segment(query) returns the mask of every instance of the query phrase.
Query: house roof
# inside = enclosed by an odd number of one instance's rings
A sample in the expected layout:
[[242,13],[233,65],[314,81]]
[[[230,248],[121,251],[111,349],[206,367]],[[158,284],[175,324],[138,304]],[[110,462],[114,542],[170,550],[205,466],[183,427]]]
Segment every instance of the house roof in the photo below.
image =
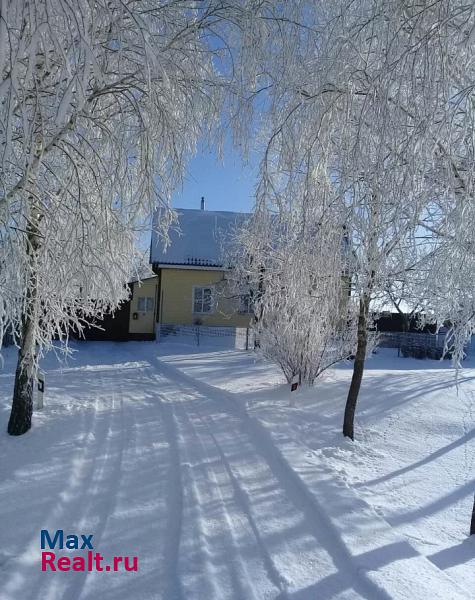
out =
[[245,213],[222,211],[215,211],[188,209],[177,209],[178,225],[170,231],[170,243],[167,249],[163,250],[163,245],[154,231],[152,233],[150,259],[151,264],[209,267],[222,267],[225,261],[224,256],[226,247],[230,242],[233,231],[245,222],[250,215]]

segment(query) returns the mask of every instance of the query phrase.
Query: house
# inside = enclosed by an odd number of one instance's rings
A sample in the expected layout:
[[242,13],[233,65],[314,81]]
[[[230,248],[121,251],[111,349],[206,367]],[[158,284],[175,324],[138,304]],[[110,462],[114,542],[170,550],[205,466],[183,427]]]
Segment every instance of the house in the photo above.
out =
[[205,210],[203,200],[201,210],[177,209],[178,224],[170,233],[170,242],[166,250],[153,231],[151,240],[150,259],[152,270],[149,276],[129,283],[131,298],[112,314],[107,316],[98,324],[101,328],[91,327],[84,332],[87,340],[112,340],[116,341],[139,340],[153,340],[161,326],[170,327],[197,325],[226,328],[248,327],[251,317],[248,296],[236,296],[226,292],[226,277],[229,270],[225,257],[235,228],[242,224],[250,216],[245,213]]
[[437,328],[436,324],[425,324],[422,328],[420,325],[420,315],[416,313],[402,312],[398,312],[389,310],[385,310],[378,313],[375,318],[375,326],[378,331],[383,333],[392,332],[432,333],[433,334],[436,332]]
[[202,200],[202,210],[188,209],[177,209],[178,227],[170,232],[170,244],[165,250],[154,232],[152,234],[150,260],[152,268],[158,279],[157,306],[157,325],[191,325],[196,324],[215,327],[248,327],[250,319],[248,296],[234,296],[226,293],[226,277],[229,270],[226,259],[226,252],[232,240],[233,231],[245,222],[249,215],[245,213],[222,211],[206,211]]
[[95,340],[102,341],[106,340],[117,341],[142,340],[155,340],[155,327],[157,296],[157,279],[155,275],[143,277],[140,281],[132,281],[128,284],[131,294],[129,300],[122,303],[114,313],[106,315],[103,319],[97,322],[98,327],[90,327],[84,331],[84,338],[88,340]]

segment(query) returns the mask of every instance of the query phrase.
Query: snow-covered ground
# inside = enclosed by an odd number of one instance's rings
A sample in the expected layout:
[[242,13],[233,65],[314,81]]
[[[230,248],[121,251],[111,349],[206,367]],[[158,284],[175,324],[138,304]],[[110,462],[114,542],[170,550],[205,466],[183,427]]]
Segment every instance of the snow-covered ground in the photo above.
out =
[[[383,350],[369,360],[358,412],[358,440],[353,444],[340,438],[343,405],[351,372],[348,364],[333,370],[313,389],[301,390],[292,401],[277,369],[249,352],[149,343],[97,343],[78,343],[75,357],[62,367],[51,354],[44,362],[47,381],[45,408],[36,415],[33,430],[16,439],[0,432],[0,600],[119,599],[203,600],[250,599],[310,600],[368,598],[449,599],[471,598],[475,587],[475,540],[467,538],[474,486],[475,436],[475,364],[468,362],[457,387],[447,363],[397,358],[393,350]],[[94,535],[94,549],[107,558],[117,555],[139,556],[139,572],[40,572],[40,529]],[[1,430],[6,428],[15,356],[8,348],[0,375]]]

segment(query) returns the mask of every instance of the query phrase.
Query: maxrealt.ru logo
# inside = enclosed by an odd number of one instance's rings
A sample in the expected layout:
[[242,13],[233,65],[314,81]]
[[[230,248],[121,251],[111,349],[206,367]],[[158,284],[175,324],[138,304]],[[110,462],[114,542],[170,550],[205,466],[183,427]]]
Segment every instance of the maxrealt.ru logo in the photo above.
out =
[[[129,571],[138,571],[138,556],[113,556],[111,560],[106,563],[103,556],[98,552],[94,552],[93,538],[93,534],[82,534],[78,535],[72,534],[65,535],[63,529],[55,531],[52,536],[48,530],[41,530],[41,549],[43,550],[41,559],[42,571],[80,571],[87,572],[118,571],[122,570]],[[72,550],[87,551],[85,555],[79,555],[69,556],[50,551],[43,551],[47,548],[54,550]]]

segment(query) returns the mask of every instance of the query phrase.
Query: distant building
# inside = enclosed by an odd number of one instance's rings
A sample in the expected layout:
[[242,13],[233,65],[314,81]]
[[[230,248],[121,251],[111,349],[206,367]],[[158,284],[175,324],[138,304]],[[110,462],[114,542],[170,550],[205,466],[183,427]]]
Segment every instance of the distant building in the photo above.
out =
[[400,332],[435,333],[437,328],[435,324],[427,324],[422,327],[420,325],[420,316],[421,315],[387,311],[382,311],[375,317],[375,327],[380,332]]
[[153,231],[150,252],[150,262],[154,275],[129,283],[132,297],[111,315],[107,315],[99,324],[101,329],[91,327],[84,333],[87,340],[154,340],[159,325],[172,326],[201,325],[213,327],[248,327],[251,318],[249,296],[232,296],[226,293],[226,276],[230,268],[227,264],[226,257],[234,230],[245,222],[249,214],[224,211],[205,211],[203,202],[201,210],[177,209],[178,223],[170,232],[170,243],[165,251]]
[[246,327],[249,323],[249,298],[245,296],[230,297],[226,293],[226,276],[229,269],[226,257],[234,230],[245,222],[249,215],[244,213],[221,211],[206,211],[203,206],[202,210],[178,209],[178,229],[170,232],[170,246],[165,251],[153,232],[151,242],[150,263],[158,278],[157,311],[157,323],[162,324],[184,325],[199,324],[210,326]]

